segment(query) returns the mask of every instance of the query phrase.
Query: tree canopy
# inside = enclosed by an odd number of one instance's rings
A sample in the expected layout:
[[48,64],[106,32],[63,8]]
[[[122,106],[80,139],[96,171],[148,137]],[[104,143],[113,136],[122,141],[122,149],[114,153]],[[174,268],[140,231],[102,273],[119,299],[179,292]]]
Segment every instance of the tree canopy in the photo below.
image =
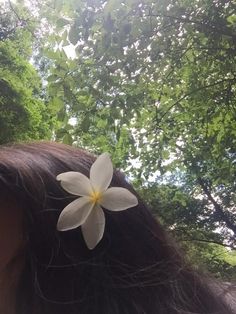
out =
[[[50,70],[49,82],[49,94],[60,103],[67,103],[67,115],[76,118],[76,125],[73,129],[64,131],[81,145],[96,149],[108,149],[125,162],[122,166],[130,165],[134,176],[139,179],[141,183],[146,182],[156,173],[164,174],[170,171],[179,175],[193,192],[197,193],[201,190],[212,207],[211,211],[212,219],[222,227],[227,227],[235,236],[236,231],[234,203],[232,197],[235,192],[235,153],[236,149],[235,98],[235,85],[236,81],[235,56],[236,46],[234,4],[230,1],[151,1],[134,1],[119,2],[115,1],[67,1],[65,7],[56,8],[56,12],[62,12],[65,16],[59,16],[56,22],[59,36],[54,36],[55,43],[65,46],[71,43],[75,46],[76,58],[67,60],[62,52],[58,51],[58,56],[54,56],[54,63]],[[129,161],[135,158],[139,159],[140,167],[135,167]],[[235,245],[235,239],[228,235],[228,241]],[[62,96],[57,93],[59,88]]]
[[50,134],[49,124],[45,122],[47,117],[45,104],[41,96],[41,80],[36,70],[30,62],[33,53],[32,48],[32,35],[30,29],[30,25],[26,28],[23,22],[23,16],[21,21],[10,8],[6,9],[3,5],[0,9],[1,13],[0,26],[1,31],[0,38],[0,143],[2,144],[18,140],[47,138]]

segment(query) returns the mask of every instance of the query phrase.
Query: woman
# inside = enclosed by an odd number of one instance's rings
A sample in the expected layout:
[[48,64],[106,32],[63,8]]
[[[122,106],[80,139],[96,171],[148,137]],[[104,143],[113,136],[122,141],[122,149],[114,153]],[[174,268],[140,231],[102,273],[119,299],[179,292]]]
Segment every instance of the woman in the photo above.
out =
[[[95,184],[91,172],[96,172],[96,180],[103,180],[107,166],[99,168],[99,158],[96,162],[97,171],[91,170],[96,158],[85,151],[61,144],[40,142],[42,143],[17,144],[0,148],[0,246],[1,250],[0,257],[0,313],[9,314],[160,314],[229,314],[235,313],[217,291],[216,285],[196,273],[186,264],[178,247],[173,244],[158,222],[151,214],[145,205],[119,171],[114,172],[111,183],[101,195],[93,189],[92,196],[74,191],[71,177],[75,177],[82,191],[87,183],[83,176],[90,177],[92,187]],[[107,201],[110,187],[119,187],[130,190],[126,199],[131,208],[114,208],[113,203]],[[100,217],[88,229],[86,224],[99,207]],[[84,196],[87,207],[90,203],[89,215],[82,205],[78,212],[74,204],[81,203]],[[122,193],[120,198],[122,203],[125,197]],[[83,177],[83,184],[76,178]],[[79,213],[84,212],[78,219]]]

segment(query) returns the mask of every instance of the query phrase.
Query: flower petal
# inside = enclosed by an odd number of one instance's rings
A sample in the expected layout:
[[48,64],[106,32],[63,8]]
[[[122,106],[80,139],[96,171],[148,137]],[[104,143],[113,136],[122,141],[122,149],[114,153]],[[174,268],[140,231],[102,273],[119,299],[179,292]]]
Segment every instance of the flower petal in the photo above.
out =
[[57,177],[57,181],[61,181],[61,186],[68,192],[74,195],[83,196],[88,196],[92,191],[92,187],[89,179],[84,175],[78,172],[66,172],[61,174],[60,173]]
[[103,193],[102,199],[100,203],[104,208],[105,208],[112,211],[119,211],[127,209],[134,206],[138,205],[138,201],[136,196],[133,194],[127,189],[119,187],[112,187]]
[[81,197],[72,202],[64,208],[59,217],[57,224],[57,229],[60,231],[64,231],[73,229],[78,227],[84,223],[90,214],[94,206],[90,199],[87,197]]
[[112,179],[113,173],[113,168],[112,163],[110,157],[108,153],[102,153],[104,154],[100,155],[91,167],[90,172],[90,180],[93,187],[95,191],[103,192],[104,191],[108,188]]
[[89,249],[93,249],[100,241],[102,238],[104,233],[105,223],[105,218],[104,213],[101,207],[99,206],[95,206],[85,223],[82,226],[82,233],[87,246]]

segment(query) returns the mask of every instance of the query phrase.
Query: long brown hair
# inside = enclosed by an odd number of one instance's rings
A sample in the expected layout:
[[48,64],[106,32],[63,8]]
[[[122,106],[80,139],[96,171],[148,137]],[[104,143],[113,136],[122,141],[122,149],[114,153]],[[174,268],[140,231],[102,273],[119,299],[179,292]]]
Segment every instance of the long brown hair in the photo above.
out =
[[[15,199],[25,212],[25,230],[27,241],[25,252],[25,267],[23,271],[17,292],[16,310],[18,314],[126,314],[201,314],[226,314],[233,313],[221,298],[216,294],[214,286],[209,281],[192,270],[186,263],[179,249],[168,236],[159,223],[151,214],[149,210],[140,198],[138,206],[125,211],[113,213],[105,210],[106,224],[104,238],[94,250],[88,250],[82,237],[80,228],[65,232],[58,232],[56,228],[57,219],[61,211],[74,197],[66,193],[55,178],[58,174],[68,171],[79,171],[88,176],[91,165],[95,160],[94,156],[80,149],[56,143],[39,142],[26,144],[18,144],[0,147],[0,191],[6,191]],[[131,186],[119,171],[115,171],[111,185],[125,187],[135,193]]]

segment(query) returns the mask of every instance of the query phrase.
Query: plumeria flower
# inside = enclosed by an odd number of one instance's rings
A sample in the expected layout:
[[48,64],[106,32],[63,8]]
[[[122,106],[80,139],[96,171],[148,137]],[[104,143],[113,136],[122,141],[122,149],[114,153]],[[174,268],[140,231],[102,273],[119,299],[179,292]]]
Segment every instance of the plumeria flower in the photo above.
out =
[[102,207],[111,211],[121,211],[137,205],[138,203],[136,196],[126,189],[121,187],[109,187],[113,174],[113,168],[110,157],[108,153],[104,153],[98,157],[91,167],[90,172],[90,179],[81,173],[77,172],[68,172],[57,175],[57,180],[61,181],[61,185],[63,189],[70,193],[81,197],[75,200],[65,207],[61,213],[58,220],[57,227],[58,231],[67,231],[81,226],[83,236],[87,246],[89,249],[93,249],[103,237],[105,224],[105,216]]

